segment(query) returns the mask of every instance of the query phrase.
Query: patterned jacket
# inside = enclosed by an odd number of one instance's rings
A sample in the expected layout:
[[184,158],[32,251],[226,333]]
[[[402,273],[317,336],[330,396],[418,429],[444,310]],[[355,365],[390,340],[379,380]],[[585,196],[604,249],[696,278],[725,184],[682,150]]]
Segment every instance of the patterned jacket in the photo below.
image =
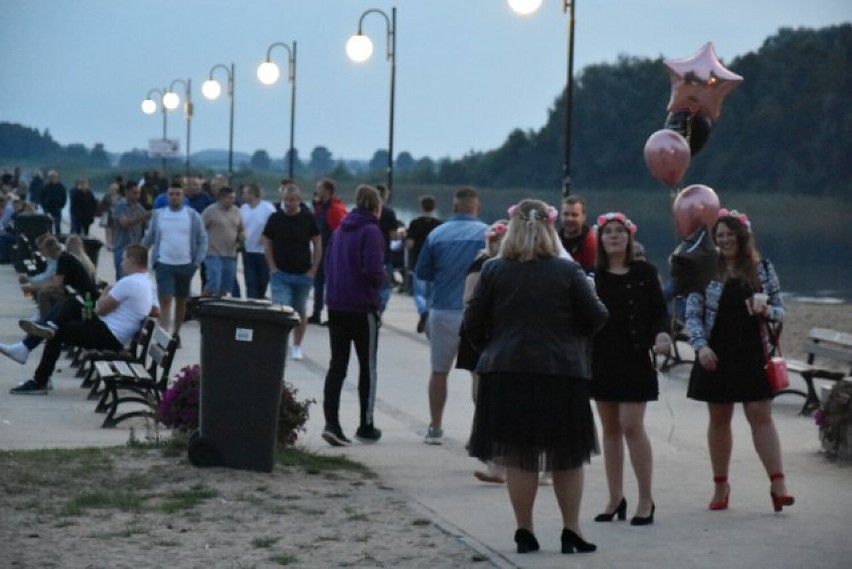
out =
[[[720,280],[714,278],[707,286],[704,293],[692,293],[687,297],[686,308],[686,330],[691,345],[696,352],[707,345],[718,312],[719,302],[724,285]],[[779,281],[773,265],[768,259],[763,259],[758,264],[758,276],[761,286],[762,292],[768,295],[769,312],[767,316],[769,320],[782,321],[784,314],[784,310]]]

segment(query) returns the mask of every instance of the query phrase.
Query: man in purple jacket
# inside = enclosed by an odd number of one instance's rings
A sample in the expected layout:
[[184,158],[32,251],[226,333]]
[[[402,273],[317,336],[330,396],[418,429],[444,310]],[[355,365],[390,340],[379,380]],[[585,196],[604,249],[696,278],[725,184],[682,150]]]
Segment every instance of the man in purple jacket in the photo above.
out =
[[379,306],[379,291],[386,278],[384,268],[384,241],[378,222],[381,209],[381,199],[377,188],[361,184],[355,192],[355,207],[343,220],[338,230],[334,232],[325,255],[326,299],[329,315],[329,329],[331,352],[331,363],[325,379],[323,409],[326,422],[322,438],[332,446],[344,446],[352,443],[343,433],[339,419],[340,396],[349,363],[350,342],[354,343],[360,369],[359,376],[360,424],[354,436],[363,442],[377,442],[382,432],[373,425],[373,412],[377,380],[376,361],[378,330],[380,323]]

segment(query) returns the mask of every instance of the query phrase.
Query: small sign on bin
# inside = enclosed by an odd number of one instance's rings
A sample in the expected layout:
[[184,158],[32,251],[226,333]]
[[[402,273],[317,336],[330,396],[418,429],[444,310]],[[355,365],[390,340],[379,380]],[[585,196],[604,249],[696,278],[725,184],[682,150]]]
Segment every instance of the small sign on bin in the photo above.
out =
[[252,342],[253,338],[253,329],[245,328],[236,328],[235,337],[236,341],[248,342]]

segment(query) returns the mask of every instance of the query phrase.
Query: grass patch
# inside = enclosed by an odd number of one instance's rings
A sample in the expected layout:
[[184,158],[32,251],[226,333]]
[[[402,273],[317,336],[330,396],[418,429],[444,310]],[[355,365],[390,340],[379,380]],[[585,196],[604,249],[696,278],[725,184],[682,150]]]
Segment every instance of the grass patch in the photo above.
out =
[[259,537],[252,540],[252,545],[256,548],[270,548],[279,541],[280,538],[264,537]]
[[212,498],[218,495],[218,491],[203,484],[195,484],[188,490],[173,493],[160,507],[160,510],[166,513],[173,513],[184,510],[189,510],[208,499]]
[[279,565],[284,566],[290,565],[298,562],[298,558],[291,554],[282,553],[270,557],[269,559],[270,561]]
[[119,491],[105,490],[107,491],[86,492],[73,497],[64,505],[60,513],[64,516],[78,516],[90,509],[114,509],[122,511],[138,513],[143,509],[144,498],[132,491]]
[[279,465],[300,468],[311,474],[315,474],[333,471],[356,471],[366,474],[370,473],[366,466],[342,456],[332,456],[324,455],[292,447],[289,447],[278,452],[276,457]]

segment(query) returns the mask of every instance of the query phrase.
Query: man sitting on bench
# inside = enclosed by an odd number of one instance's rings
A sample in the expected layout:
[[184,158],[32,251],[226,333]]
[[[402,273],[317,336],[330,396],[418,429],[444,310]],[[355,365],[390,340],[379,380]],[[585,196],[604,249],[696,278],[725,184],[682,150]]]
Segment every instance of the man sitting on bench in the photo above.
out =
[[60,355],[63,343],[93,349],[119,350],[128,344],[152,309],[153,303],[153,288],[147,273],[148,255],[147,249],[140,245],[130,245],[125,248],[122,264],[125,276],[102,294],[95,306],[93,318],[83,320],[59,318],[44,325],[37,325],[31,331],[47,339],[40,362],[32,378],[24,381],[9,391],[13,394],[46,394],[48,382]]

